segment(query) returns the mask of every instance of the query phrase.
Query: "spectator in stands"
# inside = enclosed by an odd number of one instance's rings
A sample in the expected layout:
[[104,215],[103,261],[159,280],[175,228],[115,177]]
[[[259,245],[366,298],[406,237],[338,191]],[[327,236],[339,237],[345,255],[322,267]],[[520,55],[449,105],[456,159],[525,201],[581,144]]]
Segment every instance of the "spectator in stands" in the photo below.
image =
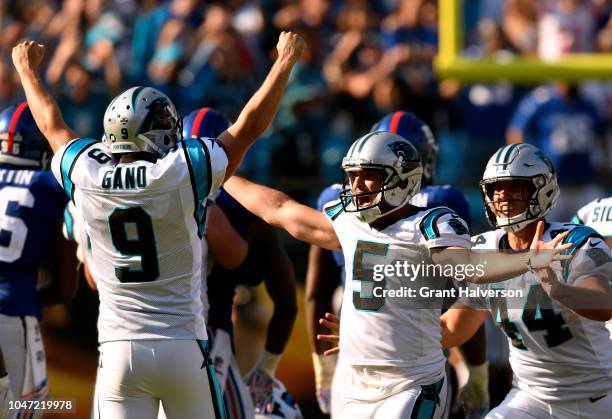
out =
[[110,99],[109,96],[110,92],[105,91],[104,85],[102,81],[97,82],[93,78],[91,73],[86,69],[75,59],[67,65],[59,95],[58,102],[63,114],[66,123],[78,130],[83,136],[100,139],[103,132],[103,128],[100,122],[100,115],[104,115],[105,105]]
[[540,148],[551,160],[557,171],[558,181],[564,191],[559,200],[554,216],[558,219],[569,219],[575,202],[588,201],[602,195],[603,191],[597,185],[597,174],[603,174],[605,162],[600,159],[607,154],[604,152],[605,144],[603,140],[604,130],[604,123],[594,105],[580,97],[576,86],[558,81],[552,84],[539,87],[534,90],[521,101],[511,120],[507,133],[507,143],[529,142]]
[[12,104],[18,103],[24,100],[23,92],[17,88],[18,84],[16,83],[15,76],[12,65],[1,59],[0,60],[0,109],[4,109]]
[[274,16],[273,20],[274,26],[280,30],[291,30],[306,31],[311,34],[311,41],[316,43],[318,46],[315,51],[317,54],[313,58],[320,68],[325,57],[332,49],[332,41],[337,30],[334,13],[330,6],[330,0],[299,0],[298,2],[288,4],[279,10]]
[[[458,99],[458,110],[460,123],[470,145],[470,156],[477,161],[485,161],[504,143],[506,127],[518,104],[519,99],[524,95],[525,90],[506,82],[495,82],[493,83],[475,83],[464,86]],[[489,57],[498,59],[512,56],[511,47],[507,41],[501,28],[494,20],[484,19],[478,23],[478,31],[479,45],[468,50],[470,57]],[[475,185],[482,177],[482,168],[475,165],[471,167],[457,167],[456,172],[461,173],[463,183],[467,185]]]
[[594,35],[595,30],[594,7],[591,1],[575,0],[549,0],[541,3],[541,9],[538,20],[538,51],[540,58],[548,60],[554,60],[567,53],[590,52],[594,50]]
[[523,55],[533,55],[537,53],[537,32],[536,28],[537,12],[533,0],[506,0],[502,24],[504,34],[514,50]]

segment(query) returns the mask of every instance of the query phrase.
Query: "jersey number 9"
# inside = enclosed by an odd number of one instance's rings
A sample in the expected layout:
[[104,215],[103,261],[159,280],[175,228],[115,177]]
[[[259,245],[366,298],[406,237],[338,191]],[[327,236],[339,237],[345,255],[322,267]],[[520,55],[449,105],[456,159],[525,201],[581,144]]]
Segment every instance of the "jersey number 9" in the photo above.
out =
[[[112,243],[119,252],[127,256],[140,256],[141,270],[136,270],[123,266],[115,266],[115,274],[119,281],[124,283],[143,282],[151,282],[158,278],[159,274],[159,268],[152,222],[150,217],[145,210],[139,207],[132,207],[128,208],[118,208],[114,209],[109,218]],[[131,226],[132,230],[135,226],[136,237],[129,237],[128,230]]]

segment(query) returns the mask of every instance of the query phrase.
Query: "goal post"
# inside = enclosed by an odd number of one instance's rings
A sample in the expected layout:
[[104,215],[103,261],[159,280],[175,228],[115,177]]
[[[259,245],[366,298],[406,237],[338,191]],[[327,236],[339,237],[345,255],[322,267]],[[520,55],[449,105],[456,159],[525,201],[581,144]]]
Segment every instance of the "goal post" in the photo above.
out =
[[525,84],[534,84],[554,80],[578,81],[586,79],[612,79],[612,54],[590,53],[567,54],[553,61],[540,59],[536,57],[518,56],[498,58],[487,57],[473,59],[461,56],[463,37],[462,14],[463,0],[439,0],[439,51],[434,63],[434,68],[439,79],[452,79],[463,82],[483,82],[501,80]]

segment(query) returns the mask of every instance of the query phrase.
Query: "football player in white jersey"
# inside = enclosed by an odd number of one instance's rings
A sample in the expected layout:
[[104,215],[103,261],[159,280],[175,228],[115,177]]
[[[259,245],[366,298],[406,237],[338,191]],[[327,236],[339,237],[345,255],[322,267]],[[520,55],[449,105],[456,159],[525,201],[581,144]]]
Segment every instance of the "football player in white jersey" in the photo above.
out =
[[[331,252],[312,245],[310,249],[308,267],[306,276],[305,307],[309,336],[313,350],[312,356],[315,375],[316,396],[323,413],[329,413],[331,406],[331,390],[336,362],[333,356],[323,355],[324,350],[329,347],[315,338],[322,331],[318,322],[326,312],[335,312],[332,308],[332,298],[338,294],[336,288],[337,284],[344,286],[345,279],[344,258],[341,252]],[[408,139],[418,149],[423,165],[423,173],[420,191],[412,198],[411,203],[416,206],[430,208],[442,206],[452,208],[465,221],[470,224],[469,204],[461,191],[449,185],[434,185],[438,147],[438,143],[429,126],[412,112],[397,111],[388,114],[376,123],[370,131],[388,131]],[[468,416],[488,411],[488,369],[484,352],[485,333],[483,328],[462,349],[462,354],[457,350],[449,358],[456,370],[467,371],[460,377],[468,382],[461,381],[461,390],[455,404],[456,409],[463,403]],[[328,202],[337,200],[342,189],[342,184],[333,184],[322,192],[317,202],[317,208],[321,211]],[[453,389],[451,386],[448,396],[449,400],[453,400]]]
[[600,235],[592,228],[575,224],[547,221],[544,228],[541,223],[554,205],[559,192],[554,167],[548,158],[536,147],[526,144],[503,146],[488,162],[481,185],[487,217],[496,229],[474,237],[472,241],[474,249],[514,252],[526,252],[534,236],[544,230],[544,241],[562,233],[569,233],[564,241],[574,243],[568,252],[575,256],[562,264],[563,270],[556,274],[551,268],[524,273],[504,282],[484,286],[490,290],[519,290],[523,293],[514,297],[493,296],[460,301],[442,316],[443,346],[455,346],[472,333],[490,315],[507,336],[510,349],[510,363],[514,374],[513,387],[503,402],[488,414],[488,418],[607,418],[612,410],[612,350],[604,322],[612,315],[610,281],[612,277],[612,262],[610,250]]
[[[482,263],[471,258],[468,227],[452,210],[442,207],[426,210],[410,205],[409,201],[419,189],[422,172],[422,164],[417,149],[407,140],[390,132],[373,132],[362,137],[352,145],[342,163],[349,187],[340,194],[341,198],[325,207],[324,214],[294,201],[281,192],[234,177],[226,183],[226,190],[252,212],[271,224],[285,229],[296,238],[332,250],[342,250],[345,258],[346,278],[342,315],[340,362],[343,370],[342,407],[331,407],[334,417],[351,418],[372,418],[441,417],[446,391],[445,360],[440,343],[440,306],[432,298],[389,298],[383,293],[416,287],[427,279],[418,277],[413,281],[394,271],[380,279],[376,277],[376,266],[391,267],[404,260],[413,264]],[[489,281],[500,280],[527,272],[527,264],[547,267],[565,245],[555,250],[543,252],[537,251],[538,256],[529,260],[527,255],[496,255],[489,259],[482,279]],[[555,249],[560,240],[545,243],[536,238],[531,245],[536,249]],[[443,281],[436,277],[430,284],[444,287]]]
[[[589,203],[578,210],[577,214],[573,217],[572,222],[585,225],[593,228],[602,236],[608,245],[608,247],[612,247],[612,197],[607,197],[594,200]],[[608,321],[606,325],[610,333],[610,337],[612,341],[612,321]]]
[[583,224],[593,228],[605,239],[609,247],[612,247],[612,197],[595,199],[579,209],[574,217],[573,216],[572,222],[579,224]]
[[22,42],[13,49],[13,59],[35,119],[55,153],[52,163],[53,172],[77,208],[81,208],[92,247],[92,258],[89,265],[100,294],[99,338],[101,355],[97,381],[99,416],[106,418],[149,418],[156,417],[160,400],[169,418],[224,417],[214,372],[208,355],[202,303],[200,299],[202,254],[201,238],[205,227],[206,200],[235,170],[247,148],[260,136],[274,116],[292,67],[300,57],[304,42],[297,34],[282,32],[277,46],[278,56],[263,84],[247,104],[236,122],[216,139],[187,139],[179,143],[181,133],[180,120],[170,99],[155,89],[144,87],[131,88],[118,96],[110,103],[104,116],[105,137],[102,143],[80,137],[65,124],[58,106],[46,90],[38,74],[45,47],[30,41]]
[[[208,205],[207,210],[206,234],[202,239],[202,272],[206,275],[210,270],[210,263],[212,258],[222,267],[229,270],[237,268],[241,263],[245,263],[250,248],[248,243],[232,226],[229,220],[222,210],[216,205]],[[209,309],[210,305],[207,293],[207,282],[204,277],[202,283],[201,297],[207,328],[208,339],[210,347],[209,351],[217,376],[218,383],[223,396],[226,417],[232,417],[230,410],[238,404],[244,413],[245,417],[252,417],[254,410],[249,392],[240,375],[236,360],[227,361],[224,370],[220,370],[218,353],[219,339],[216,339],[215,330],[211,330],[211,326],[209,322]],[[85,230],[82,216],[71,201],[65,214],[64,233],[67,239],[74,240],[78,245],[77,254],[81,264],[82,273],[92,290],[97,290],[96,280],[89,271],[87,261],[92,259],[90,241]],[[233,381],[233,397],[241,400],[228,407],[226,399],[226,386],[228,367],[241,378]],[[160,404],[158,419],[166,419],[165,412]],[[99,413],[95,408],[92,412],[92,419],[100,419]],[[97,405],[98,395],[96,390],[93,397],[94,405]],[[232,345],[228,337],[227,345],[230,351]],[[246,265],[243,269],[250,269]],[[239,397],[234,397],[237,392]]]

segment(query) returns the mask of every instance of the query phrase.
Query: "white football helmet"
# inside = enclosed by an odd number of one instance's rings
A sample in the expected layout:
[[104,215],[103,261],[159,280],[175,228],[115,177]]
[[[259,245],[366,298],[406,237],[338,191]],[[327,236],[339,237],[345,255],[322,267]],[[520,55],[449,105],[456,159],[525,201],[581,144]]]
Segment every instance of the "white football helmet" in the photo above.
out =
[[[485,211],[488,221],[493,227],[515,232],[522,229],[537,219],[548,214],[555,204],[559,193],[555,168],[549,158],[538,148],[529,144],[513,144],[502,147],[489,159],[480,185],[485,207]],[[493,186],[496,182],[509,180],[522,181],[528,182],[531,188],[526,208],[522,213],[509,217],[497,215],[493,207],[494,200],[493,195]]]
[[[340,194],[342,204],[346,212],[358,212],[357,216],[364,222],[371,223],[379,218],[400,208],[419,192],[423,170],[420,156],[417,150],[410,142],[399,135],[384,131],[378,131],[369,133],[358,139],[349,149],[342,162],[342,168],[346,175],[344,190]],[[384,173],[382,189],[362,194],[353,194],[348,173],[362,169],[378,169]],[[358,200],[359,196],[377,194],[367,207],[360,207]]]
[[112,154],[138,152],[149,152],[162,157],[181,139],[182,123],[172,102],[165,94],[153,88],[138,86],[129,89],[117,96],[107,107],[104,117],[104,133],[103,142]]
[[287,391],[283,383],[274,377],[273,398],[273,405],[270,413],[255,413],[255,419],[303,419],[303,416],[299,407],[293,398]]

